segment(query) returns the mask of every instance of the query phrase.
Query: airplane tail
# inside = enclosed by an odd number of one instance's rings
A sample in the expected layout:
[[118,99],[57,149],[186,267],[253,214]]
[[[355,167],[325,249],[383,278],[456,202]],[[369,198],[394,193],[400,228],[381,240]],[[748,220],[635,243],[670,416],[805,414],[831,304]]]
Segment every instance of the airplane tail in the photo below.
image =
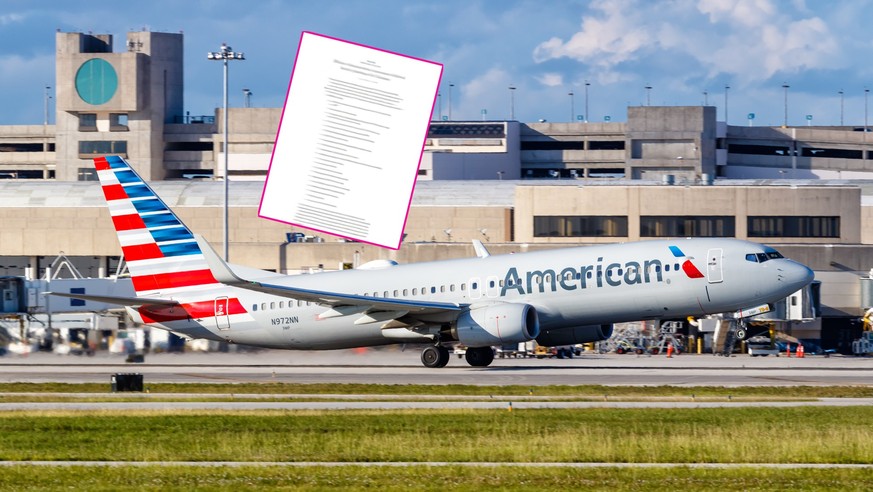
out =
[[167,295],[188,290],[192,288],[218,284],[210,270],[203,254],[192,233],[184,224],[140,177],[123,158],[116,156],[106,156],[94,158],[96,169],[135,289],[138,295]]

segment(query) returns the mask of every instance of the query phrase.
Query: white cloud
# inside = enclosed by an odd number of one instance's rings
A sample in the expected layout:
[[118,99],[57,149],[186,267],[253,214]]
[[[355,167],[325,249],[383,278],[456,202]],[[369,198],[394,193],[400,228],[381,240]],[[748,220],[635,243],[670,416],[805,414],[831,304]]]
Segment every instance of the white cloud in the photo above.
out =
[[536,47],[534,51],[534,60],[540,62],[556,58],[566,57],[607,69],[636,57],[637,52],[646,45],[651,36],[647,27],[639,24],[637,17],[634,13],[638,7],[633,0],[611,1],[599,1],[592,4],[592,9],[603,12],[601,17],[589,16],[583,18],[581,29],[566,42],[554,37]]
[[16,23],[20,23],[24,21],[25,17],[24,15],[16,13],[10,13],[8,14],[0,14],[0,26],[4,26],[10,24]]
[[806,69],[827,69],[840,68],[845,64],[837,38],[823,19],[812,14],[799,0],[789,4],[775,4],[770,0],[679,0],[671,2],[653,2],[634,0],[607,1],[593,1],[589,12],[583,16],[580,29],[566,40],[553,37],[537,45],[533,52],[534,60],[539,63],[564,58],[580,62],[610,78],[624,78],[622,72],[655,71],[681,61],[683,75],[689,77],[710,77],[726,74],[739,82],[757,82],[768,79],[778,73],[793,73]]
[[564,85],[563,76],[558,73],[545,73],[541,75],[536,77],[536,80],[542,84],[549,87],[555,87],[559,86]]

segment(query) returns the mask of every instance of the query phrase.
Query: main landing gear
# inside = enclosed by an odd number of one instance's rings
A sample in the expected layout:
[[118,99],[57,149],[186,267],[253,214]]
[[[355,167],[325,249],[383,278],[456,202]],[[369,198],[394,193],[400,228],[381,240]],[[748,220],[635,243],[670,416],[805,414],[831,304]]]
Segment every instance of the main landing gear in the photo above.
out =
[[465,356],[467,363],[474,367],[486,367],[492,363],[494,359],[494,353],[492,347],[487,347],[467,348]]
[[448,349],[441,345],[432,345],[434,346],[429,346],[423,349],[421,355],[421,360],[424,366],[430,368],[442,368],[448,364],[450,356]]
[[[446,366],[449,361],[450,355],[448,349],[441,345],[432,345],[424,348],[421,354],[421,360],[424,366],[430,368],[441,368]],[[494,353],[492,347],[476,347],[466,349],[465,357],[468,364],[474,367],[487,367],[494,361]]]

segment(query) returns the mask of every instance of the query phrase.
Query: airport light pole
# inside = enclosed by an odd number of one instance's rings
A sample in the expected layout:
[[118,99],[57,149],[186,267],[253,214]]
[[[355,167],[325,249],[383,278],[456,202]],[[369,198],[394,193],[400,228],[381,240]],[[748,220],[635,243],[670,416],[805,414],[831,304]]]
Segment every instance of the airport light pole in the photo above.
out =
[[240,52],[234,52],[232,48],[223,42],[218,52],[208,52],[207,57],[208,60],[223,61],[223,143],[224,157],[223,161],[224,195],[223,228],[223,256],[225,261],[229,261],[229,178],[228,169],[229,155],[228,132],[228,62],[231,60],[245,60],[244,53]]
[[728,123],[728,92],[730,88],[730,86],[726,84],[724,88],[725,90],[724,96],[725,102],[725,120],[726,126]]
[[511,84],[508,88],[510,92],[510,115],[509,119],[512,120],[516,119],[515,118],[514,111],[514,93],[516,89],[516,87],[512,85]]
[[571,90],[568,94],[570,98],[570,122],[572,123],[575,119],[575,109],[574,92]]
[[[866,134],[868,127],[868,96],[870,91],[867,87],[864,90],[864,99],[865,103],[864,108],[865,106],[864,115],[865,113],[864,120],[864,133]],[[865,137],[866,140],[866,136]]]
[[49,122],[49,102],[52,96],[50,94],[51,86],[45,86],[44,105],[45,106],[44,111],[44,125],[48,126]]
[[250,108],[250,101],[252,94],[253,94],[251,90],[247,88],[243,88],[244,100],[244,107],[246,108]]
[[704,101],[704,106],[708,106],[708,91],[703,91]]
[[648,85],[646,87],[645,85],[646,95],[646,105],[649,106],[651,105],[650,101],[650,97],[652,86]]
[[841,88],[838,92],[838,93],[840,97],[840,126],[844,126],[844,92]]
[[788,110],[788,90],[790,86],[786,83],[783,83],[782,87],[784,90],[784,117],[783,128],[787,128]]
[[583,121],[587,123],[589,119],[588,95],[588,88],[591,84],[586,80],[584,84],[585,88],[585,91],[584,95],[585,99],[585,112],[583,116]]
[[449,99],[448,118],[450,122],[452,119],[452,95],[454,84],[450,82],[449,87]]

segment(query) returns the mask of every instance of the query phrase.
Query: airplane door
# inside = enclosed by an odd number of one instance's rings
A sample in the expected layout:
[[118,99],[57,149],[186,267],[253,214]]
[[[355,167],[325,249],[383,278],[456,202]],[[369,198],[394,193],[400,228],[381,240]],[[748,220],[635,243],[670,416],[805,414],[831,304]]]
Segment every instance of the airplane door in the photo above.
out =
[[476,277],[469,280],[469,285],[470,289],[469,292],[469,296],[471,300],[475,300],[481,298],[482,293],[481,288],[482,288],[480,278]]
[[707,251],[707,266],[706,275],[709,283],[719,283],[723,281],[723,248],[714,248]]
[[229,300],[227,296],[216,298],[214,302],[214,314],[216,322],[216,327],[220,330],[229,330],[230,326],[228,308]]

